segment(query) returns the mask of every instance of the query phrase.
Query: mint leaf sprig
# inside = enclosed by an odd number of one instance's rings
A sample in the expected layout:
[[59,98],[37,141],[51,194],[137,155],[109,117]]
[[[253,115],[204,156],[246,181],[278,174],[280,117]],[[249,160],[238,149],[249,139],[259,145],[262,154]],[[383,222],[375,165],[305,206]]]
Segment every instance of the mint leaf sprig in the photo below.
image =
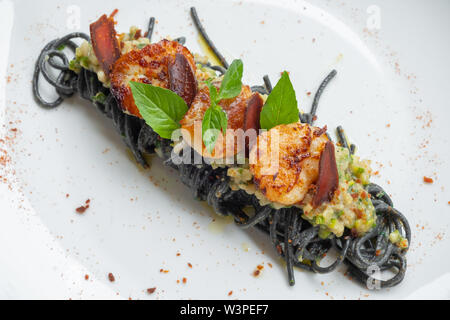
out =
[[233,61],[224,76],[219,91],[217,89],[209,80],[204,83],[208,86],[210,97],[210,106],[206,111],[202,123],[202,138],[206,148],[209,153],[213,151],[218,138],[221,132],[225,135],[228,123],[227,115],[219,104],[220,101],[226,99],[231,99],[237,96],[241,93],[242,87],[243,62],[239,59]]
[[280,79],[268,97],[266,102],[262,109],[260,116],[260,121],[261,129],[265,129],[269,130],[274,127],[283,124],[291,124],[299,121],[299,114],[298,105],[294,88],[290,80],[289,75],[285,70]]

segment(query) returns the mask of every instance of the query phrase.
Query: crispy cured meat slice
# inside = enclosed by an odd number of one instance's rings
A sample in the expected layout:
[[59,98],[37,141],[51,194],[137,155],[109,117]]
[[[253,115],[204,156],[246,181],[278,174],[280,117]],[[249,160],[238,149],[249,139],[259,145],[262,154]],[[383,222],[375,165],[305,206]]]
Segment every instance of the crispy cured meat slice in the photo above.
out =
[[90,25],[91,40],[94,52],[102,68],[106,75],[109,75],[113,65],[121,56],[121,52],[120,47],[114,25],[114,21],[112,17],[108,17],[105,15],[103,15],[95,22]]
[[333,197],[334,193],[338,187],[339,183],[339,178],[336,161],[335,154],[335,149],[333,143],[330,141],[328,141],[323,149],[319,165],[319,175],[318,180],[316,184],[317,188],[313,200],[313,206],[316,207],[320,206],[324,202],[330,201]]

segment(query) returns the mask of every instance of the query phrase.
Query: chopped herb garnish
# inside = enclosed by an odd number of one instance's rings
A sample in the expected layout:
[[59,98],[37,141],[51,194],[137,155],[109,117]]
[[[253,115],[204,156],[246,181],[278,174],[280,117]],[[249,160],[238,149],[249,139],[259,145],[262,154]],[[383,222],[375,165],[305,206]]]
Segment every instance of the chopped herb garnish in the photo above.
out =
[[381,198],[385,196],[386,195],[385,192],[381,191],[376,194],[376,198]]
[[69,69],[77,73],[79,73],[81,68],[81,67],[78,61],[76,60],[78,59],[74,59],[69,62]]
[[101,92],[99,92],[94,96],[93,95],[92,99],[95,103],[96,102],[103,104],[106,102],[106,98],[107,98],[105,94]]

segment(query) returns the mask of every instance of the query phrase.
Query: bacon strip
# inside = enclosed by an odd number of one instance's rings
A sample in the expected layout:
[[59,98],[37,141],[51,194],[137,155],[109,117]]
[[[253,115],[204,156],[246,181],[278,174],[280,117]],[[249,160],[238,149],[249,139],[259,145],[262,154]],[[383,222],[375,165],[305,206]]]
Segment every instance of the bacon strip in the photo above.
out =
[[247,130],[255,130],[255,136],[250,132],[247,133],[250,135],[246,135],[245,139],[246,155],[248,156],[250,150],[256,141],[257,136],[260,128],[260,114],[264,103],[262,97],[258,93],[254,93],[249,100],[247,105],[245,117],[244,122],[244,131],[247,132]]
[[96,56],[102,68],[106,75],[109,75],[110,72],[114,63],[118,60],[121,55],[119,44],[116,35],[113,18],[109,18],[105,15],[103,15],[95,22],[90,25],[91,42]]
[[260,128],[260,114],[262,109],[263,103],[263,101],[261,97],[258,93],[256,93],[252,95],[252,96],[249,100],[247,106],[244,123],[244,130],[252,129],[257,130],[261,129]]
[[169,76],[170,90],[174,92],[180,96],[185,102],[190,107],[197,93],[197,82],[196,77],[192,68],[188,60],[183,54],[177,53],[174,60],[169,64],[168,68]]
[[339,183],[339,178],[335,156],[335,151],[334,144],[329,140],[325,145],[320,159],[319,168],[319,175],[318,180],[316,185],[317,187],[312,203],[314,207],[320,206],[323,202],[330,201],[333,197],[334,193],[338,187]]

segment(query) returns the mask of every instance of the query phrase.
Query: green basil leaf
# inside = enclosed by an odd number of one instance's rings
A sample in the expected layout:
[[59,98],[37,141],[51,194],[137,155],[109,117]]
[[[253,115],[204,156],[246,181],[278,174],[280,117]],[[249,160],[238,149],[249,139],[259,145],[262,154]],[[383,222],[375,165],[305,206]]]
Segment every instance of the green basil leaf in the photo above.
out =
[[202,123],[202,138],[208,152],[212,153],[220,133],[222,131],[225,136],[227,125],[227,116],[220,106],[212,106],[206,110]]
[[208,80],[205,82],[209,90],[210,102],[210,106],[214,106],[216,105],[218,101],[217,100],[217,90],[215,86],[211,83],[212,82]]
[[184,100],[175,93],[169,90],[147,84],[135,82],[130,82],[130,85],[135,102],[145,122],[157,133],[163,138],[167,139],[171,139],[172,132],[180,127],[179,121],[183,118],[188,109],[188,107]]
[[219,91],[219,95],[216,100],[230,99],[235,97],[239,95],[242,89],[243,61],[239,59],[238,60],[234,60],[226,72]]
[[291,124],[299,121],[299,111],[295,91],[290,80],[288,73],[285,71],[275,87],[274,87],[263,108],[260,115],[260,120],[261,128],[268,130],[280,124]]

